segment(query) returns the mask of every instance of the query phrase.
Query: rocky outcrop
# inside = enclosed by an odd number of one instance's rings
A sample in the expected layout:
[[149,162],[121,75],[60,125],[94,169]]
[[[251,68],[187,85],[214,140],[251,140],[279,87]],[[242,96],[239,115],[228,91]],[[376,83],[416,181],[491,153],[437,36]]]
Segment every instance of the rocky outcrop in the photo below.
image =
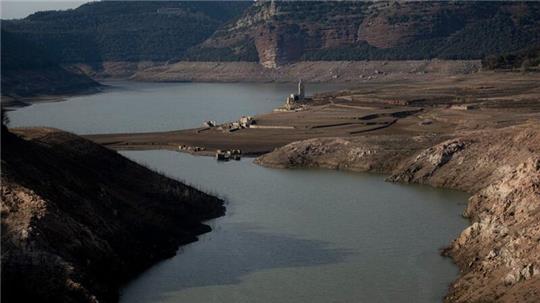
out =
[[444,142],[423,152],[390,178],[394,181],[417,182],[465,190],[474,193],[464,214],[471,219],[472,225],[465,230],[446,251],[456,262],[461,270],[461,276],[452,286],[446,302],[537,302],[540,298],[540,278],[539,274],[540,249],[540,133],[537,124],[526,127],[515,127],[494,131],[468,134],[456,139]]
[[333,169],[342,169],[354,171],[365,171],[390,174],[397,164],[418,151],[434,144],[436,138],[425,136],[411,137],[392,135],[384,136],[371,136],[351,138],[318,138],[302,141],[294,142],[257,158],[255,162],[263,166],[279,168],[311,167]]
[[540,296],[540,154],[532,156],[516,167],[506,172],[503,178],[491,184],[471,197],[465,213],[473,222],[452,244],[446,253],[454,258],[462,271],[462,277],[453,284],[450,293],[447,298],[447,302],[539,302]]
[[158,174],[127,159],[112,151],[74,135],[51,129],[31,129],[17,130],[16,135],[2,129],[1,222],[2,302],[117,302],[119,285],[161,259],[173,256],[179,245],[194,241],[198,235],[211,229],[200,221],[223,215],[224,209],[222,201],[183,184]]
[[470,218],[472,224],[443,252],[454,259],[461,271],[460,277],[452,284],[445,302],[540,302],[540,128],[536,122],[516,126],[452,134],[447,137],[417,137],[375,136],[351,139],[325,138],[291,143],[257,159],[258,164],[275,167],[318,167],[390,173],[389,181],[411,183],[420,183],[466,191],[473,194],[464,215]]

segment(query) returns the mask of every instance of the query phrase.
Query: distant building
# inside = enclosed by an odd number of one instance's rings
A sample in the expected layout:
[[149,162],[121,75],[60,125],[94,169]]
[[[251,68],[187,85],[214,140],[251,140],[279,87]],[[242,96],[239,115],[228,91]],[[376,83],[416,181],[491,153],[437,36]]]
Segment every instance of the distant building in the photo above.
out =
[[285,105],[275,110],[276,111],[289,111],[301,109],[300,105],[296,103],[296,101],[300,101],[305,99],[305,89],[303,81],[300,79],[298,83],[298,90],[296,94],[291,94],[286,98]]
[[297,95],[299,100],[301,100],[305,98],[305,90],[304,85],[302,79],[300,79],[298,83],[298,93]]

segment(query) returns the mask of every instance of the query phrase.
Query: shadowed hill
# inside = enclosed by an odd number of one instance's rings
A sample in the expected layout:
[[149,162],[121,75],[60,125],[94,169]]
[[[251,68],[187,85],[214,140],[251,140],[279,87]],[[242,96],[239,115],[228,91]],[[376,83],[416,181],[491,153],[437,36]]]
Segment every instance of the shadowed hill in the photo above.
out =
[[173,256],[179,245],[197,240],[196,235],[211,230],[200,221],[222,215],[224,211],[222,201],[183,184],[160,175],[133,162],[112,151],[77,136],[53,129],[30,129],[18,130],[16,135],[2,128],[2,185],[1,189],[2,265],[2,302],[117,302],[118,287],[129,278],[161,259]]
[[30,42],[20,37],[20,35],[1,30],[1,60],[2,64],[1,75],[2,95],[16,98],[40,95],[69,94],[84,91],[91,91],[96,89],[101,85],[84,75],[62,68],[56,60],[52,59],[47,53]]
[[252,2],[240,1],[103,1],[84,4],[76,9],[64,11],[51,11],[39,12],[20,20],[3,21],[2,26],[5,30],[16,32],[40,46],[58,61],[65,63],[77,63],[98,64],[103,61],[141,61],[145,60],[164,61],[181,57],[185,50],[205,40],[221,25],[240,14]]

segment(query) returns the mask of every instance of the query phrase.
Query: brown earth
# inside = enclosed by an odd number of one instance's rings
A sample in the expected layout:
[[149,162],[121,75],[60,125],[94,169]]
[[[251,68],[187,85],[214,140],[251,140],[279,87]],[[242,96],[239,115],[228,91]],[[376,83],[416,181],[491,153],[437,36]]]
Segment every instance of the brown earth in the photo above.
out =
[[[522,123],[529,120],[538,118],[540,89],[538,85],[539,75],[535,73],[524,74],[516,73],[487,73],[441,77],[433,77],[425,81],[407,80],[397,80],[357,83],[354,89],[326,94],[319,94],[299,104],[304,109],[299,111],[276,112],[255,116],[256,128],[241,129],[233,132],[223,131],[216,127],[153,133],[115,134],[91,135],[86,137],[109,147],[121,149],[149,149],[164,148],[177,150],[180,145],[205,148],[205,154],[211,153],[217,149],[239,149],[248,154],[263,154],[294,141],[325,137],[344,137],[355,139],[399,135],[405,138],[414,138],[419,136],[432,137],[438,140],[462,130],[473,130],[499,128]],[[472,110],[459,109],[468,105]]]
[[445,302],[540,302],[540,85],[540,75],[535,73],[484,73],[436,78],[429,81],[411,81],[407,80],[361,83],[351,90],[318,95],[306,101],[301,111],[272,113],[254,117],[258,126],[284,127],[288,128],[248,128],[229,133],[213,128],[146,134],[97,135],[88,138],[114,148],[162,148],[177,149],[178,145],[199,146],[207,149],[199,154],[210,154],[216,149],[238,148],[247,153],[263,155],[255,160],[259,164],[272,167],[319,167],[384,173],[390,175],[389,181],[419,183],[468,191],[473,195],[465,212],[472,224],[443,252],[455,260],[462,273],[451,287]]
[[116,63],[110,62],[106,64],[108,68],[96,75],[103,77],[111,75],[121,75],[122,65],[127,70],[135,73],[130,77],[135,80],[160,82],[173,81],[228,82],[295,82],[301,79],[307,82],[363,82],[397,80],[405,78],[412,80],[423,81],[435,78],[442,78],[450,76],[466,74],[478,71],[481,65],[479,60],[412,60],[408,61],[323,61],[301,62],[282,66],[275,69],[268,69],[255,62],[179,62],[170,64],[146,63],[135,70],[136,65],[118,62]]
[[57,130],[36,128],[13,130],[12,134],[2,127],[1,222],[2,302],[116,302],[118,298],[118,288],[129,279],[161,259],[173,256],[179,245],[195,241],[198,235],[211,229],[200,222],[224,214],[223,201],[156,173],[129,160],[112,151],[74,135]]

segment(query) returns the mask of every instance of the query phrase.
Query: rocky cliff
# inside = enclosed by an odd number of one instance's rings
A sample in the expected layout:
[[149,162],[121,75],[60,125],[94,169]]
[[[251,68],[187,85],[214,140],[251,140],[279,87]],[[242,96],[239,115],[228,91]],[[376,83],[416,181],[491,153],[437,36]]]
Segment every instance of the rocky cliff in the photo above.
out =
[[179,245],[196,240],[197,235],[211,229],[200,221],[222,215],[224,210],[222,201],[183,184],[160,175],[125,158],[114,152],[74,135],[52,129],[32,129],[16,130],[14,135],[3,128],[2,133],[1,217],[2,302],[116,302],[118,297],[118,287],[128,279],[159,260],[174,255]]
[[267,67],[276,67],[290,62],[320,60],[375,60],[388,59],[393,60],[438,58],[459,59],[478,59],[485,55],[512,49],[521,49],[540,42],[540,4],[531,2],[496,2],[460,1],[454,2],[412,1],[408,2],[390,1],[367,2],[361,1],[325,1],[313,2],[291,1],[260,1],[247,10],[241,18],[224,26],[198,47],[198,53],[222,51],[234,53],[236,57],[245,58],[254,57],[247,51],[256,48],[260,63]]
[[257,159],[258,164],[274,167],[316,167],[379,172],[389,174],[389,180],[395,182],[420,183],[463,190],[473,194],[464,215],[470,218],[472,224],[443,252],[452,257],[461,270],[460,277],[453,283],[445,302],[538,302],[540,298],[540,130],[537,121],[522,125],[503,128],[450,134],[442,136],[421,136],[405,138],[397,136],[370,136],[348,139],[333,138],[317,139],[292,143]]

